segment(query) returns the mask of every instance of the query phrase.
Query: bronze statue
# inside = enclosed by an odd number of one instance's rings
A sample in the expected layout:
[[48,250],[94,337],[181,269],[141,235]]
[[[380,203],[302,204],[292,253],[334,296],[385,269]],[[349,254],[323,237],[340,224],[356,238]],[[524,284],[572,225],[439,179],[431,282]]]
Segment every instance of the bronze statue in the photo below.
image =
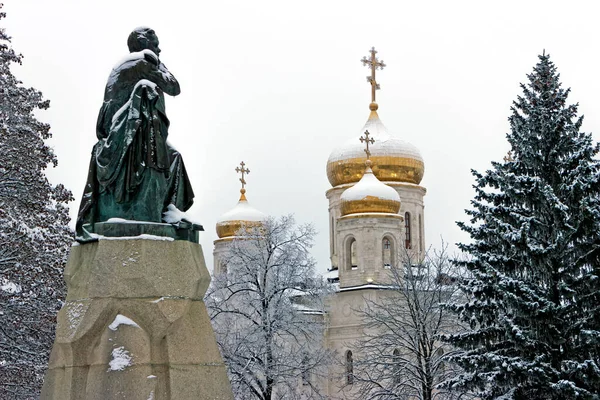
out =
[[84,191],[77,222],[78,239],[85,241],[86,234],[93,230],[93,224],[115,218],[159,223],[163,221],[163,214],[171,204],[184,212],[192,205],[194,195],[180,154],[167,143],[169,121],[166,115],[164,94],[175,96],[180,93],[179,83],[159,58],[160,52],[158,38],[152,29],[143,27],[136,29],[130,34],[127,43],[131,54],[113,68],[108,79],[104,96],[104,101],[99,113],[96,130],[98,141],[93,148],[87,182]]

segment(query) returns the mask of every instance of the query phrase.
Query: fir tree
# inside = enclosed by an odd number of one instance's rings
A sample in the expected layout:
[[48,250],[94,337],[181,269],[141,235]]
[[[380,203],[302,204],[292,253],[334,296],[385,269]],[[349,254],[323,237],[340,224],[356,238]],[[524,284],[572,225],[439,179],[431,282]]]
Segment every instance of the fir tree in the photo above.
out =
[[449,382],[448,386],[472,389],[483,399],[598,399],[600,395],[600,280],[600,165],[596,157],[599,149],[589,134],[581,132],[582,118],[577,116],[577,105],[566,105],[570,90],[561,88],[558,74],[548,55],[543,54],[522,89],[524,93],[513,103],[508,138],[511,150],[503,162],[493,162],[491,169],[482,174],[474,171],[476,196],[469,211],[470,223],[459,223],[460,228],[471,236],[472,242],[459,247],[471,256],[467,261],[456,262],[471,271],[472,277],[462,283],[468,301],[451,306],[471,328],[467,333],[450,336],[448,341],[464,350],[455,360],[468,372]]
[[[72,199],[72,194],[61,185],[52,186],[43,172],[49,164],[56,166],[57,161],[52,149],[43,141],[51,136],[49,125],[38,121],[34,116],[34,111],[47,109],[50,103],[42,98],[42,93],[32,88],[27,88],[11,74],[11,65],[21,64],[23,56],[14,52],[4,29],[0,29],[0,399],[31,399],[38,398],[54,336],[55,317],[64,294],[62,270],[72,236],[66,203]],[[5,13],[0,13],[0,20],[5,17]]]

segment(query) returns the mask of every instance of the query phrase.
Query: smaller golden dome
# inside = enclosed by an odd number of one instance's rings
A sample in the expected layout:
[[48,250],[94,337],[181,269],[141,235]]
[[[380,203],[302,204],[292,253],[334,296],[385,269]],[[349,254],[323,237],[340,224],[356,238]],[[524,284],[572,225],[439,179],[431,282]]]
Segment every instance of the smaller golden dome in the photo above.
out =
[[367,159],[366,168],[362,177],[359,182],[344,191],[341,196],[341,212],[342,216],[361,213],[379,213],[398,214],[401,204],[400,196],[396,190],[378,180],[371,168],[371,161]]
[[233,237],[242,228],[260,227],[262,225],[262,221],[266,218],[265,214],[257,210],[249,205],[245,195],[245,189],[240,189],[241,195],[237,205],[233,209],[222,215],[216,225],[216,231],[219,238]]

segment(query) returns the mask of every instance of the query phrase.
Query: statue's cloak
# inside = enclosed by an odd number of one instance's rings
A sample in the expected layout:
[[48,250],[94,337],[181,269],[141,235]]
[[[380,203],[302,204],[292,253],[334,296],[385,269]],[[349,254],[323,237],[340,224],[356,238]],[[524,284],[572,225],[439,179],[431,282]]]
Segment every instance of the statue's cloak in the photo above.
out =
[[98,118],[98,126],[106,125],[106,119],[111,119],[108,137],[100,141],[95,149],[96,163],[96,175],[101,193],[112,189],[116,203],[131,201],[143,180],[145,169],[150,168],[162,172],[168,177],[170,164],[167,147],[166,135],[169,122],[165,114],[156,106],[160,97],[155,84],[147,80],[140,80],[134,88],[130,98],[111,118],[110,103],[104,103]]
[[134,57],[114,69],[108,81],[104,102],[99,113],[97,125],[97,135],[99,140],[92,151],[88,177],[79,212],[77,224],[78,237],[83,234],[83,225],[115,218],[141,221],[162,222],[162,214],[170,203],[185,212],[193,203],[193,192],[180,154],[167,144],[169,121],[166,115],[163,91],[172,94],[179,94],[179,87],[176,81],[163,65],[156,66],[145,57]]

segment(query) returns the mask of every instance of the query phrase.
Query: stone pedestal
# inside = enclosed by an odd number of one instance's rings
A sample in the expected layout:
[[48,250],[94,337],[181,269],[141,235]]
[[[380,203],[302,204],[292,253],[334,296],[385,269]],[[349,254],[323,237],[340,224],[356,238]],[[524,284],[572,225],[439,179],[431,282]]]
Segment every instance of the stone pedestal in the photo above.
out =
[[201,245],[187,241],[128,239],[124,240],[103,240],[73,247],[65,271],[68,293],[66,302],[59,313],[55,344],[52,351],[41,396],[42,400],[106,400],[110,399],[145,400],[169,400],[234,399],[202,297],[211,281],[205,265]]

